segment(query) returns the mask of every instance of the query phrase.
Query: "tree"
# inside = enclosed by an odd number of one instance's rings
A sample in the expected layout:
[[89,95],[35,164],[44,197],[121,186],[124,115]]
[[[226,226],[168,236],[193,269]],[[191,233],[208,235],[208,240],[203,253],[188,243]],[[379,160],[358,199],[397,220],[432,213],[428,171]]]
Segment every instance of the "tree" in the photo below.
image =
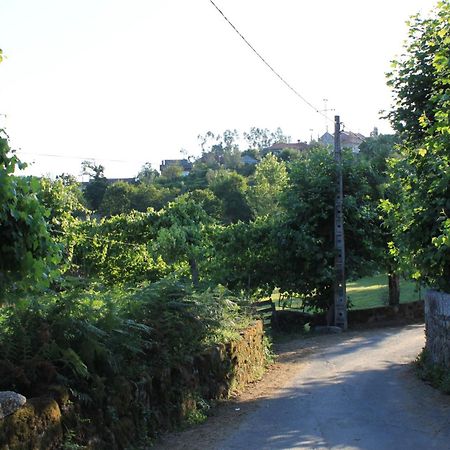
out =
[[123,181],[119,181],[107,186],[100,205],[99,206],[99,211],[102,216],[110,216],[130,212],[132,208],[132,199],[136,190],[134,186]]
[[205,189],[208,187],[208,173],[212,170],[205,163],[200,160],[198,160],[193,163],[192,169],[188,175],[185,180],[185,184],[188,190]]
[[47,287],[56,274],[56,265],[60,259],[59,246],[52,240],[46,218],[49,212],[38,199],[40,184],[38,179],[31,177],[21,177],[13,175],[16,169],[22,170],[26,167],[10,149],[6,134],[0,129],[0,234],[1,238],[0,253],[0,303],[4,302],[7,295],[23,290]]
[[281,205],[281,196],[288,184],[288,175],[285,162],[279,162],[275,156],[269,154],[257,165],[252,185],[248,191],[247,197],[249,205],[254,215],[254,216],[273,215],[280,213]]
[[223,203],[215,195],[211,190],[206,188],[207,189],[197,189],[187,193],[182,196],[185,198],[190,199],[202,207],[205,212],[212,218],[219,223],[223,217]]
[[172,187],[168,187],[162,186],[158,183],[149,184],[145,183],[140,183],[133,187],[131,202],[131,209],[144,212],[151,208],[152,208],[158,211],[164,207],[170,202],[174,200],[179,194],[179,189]]
[[152,164],[148,162],[143,165],[136,178],[137,182],[139,183],[152,184],[159,176],[159,174],[157,170],[152,168]]
[[76,238],[76,244],[74,249],[73,266],[80,273],[86,276],[99,278],[102,282],[113,284],[134,283],[144,281],[156,281],[169,272],[167,265],[163,261],[161,257],[157,255],[153,259],[152,245],[156,238],[158,229],[159,214],[152,210],[145,212],[133,211],[127,214],[121,214],[99,220],[93,220],[79,221],[75,230]]
[[275,143],[282,142],[289,142],[290,139],[291,138],[285,135],[281,128],[277,128],[274,132],[266,128],[251,127],[249,131],[244,133],[244,139],[248,142],[249,148],[261,150],[270,146]]
[[82,161],[82,174],[91,177],[88,183],[84,189],[84,194],[88,207],[94,211],[98,211],[104,195],[106,191],[107,187],[107,180],[104,174],[104,167],[101,165],[97,165],[90,161]]
[[224,216],[223,219],[224,223],[234,223],[240,220],[243,221],[248,221],[251,217],[251,211],[246,199],[247,182],[245,178],[235,172],[222,169],[211,173],[209,186],[212,192],[222,201],[223,205]]
[[392,124],[400,133],[402,139],[401,150],[401,157],[394,166],[393,175],[399,182],[401,189],[401,195],[397,202],[391,202],[391,208],[399,221],[394,233],[401,244],[400,251],[412,269],[414,277],[429,285],[450,292],[450,236],[449,232],[450,202],[450,119],[448,113],[450,106],[450,69],[449,65],[450,43],[450,1],[440,1],[428,17],[415,16],[409,24],[409,36],[403,56],[400,60],[395,62],[392,73],[388,74],[388,83],[393,89],[395,102],[392,110],[389,114]]
[[79,184],[73,176],[62,174],[53,181],[45,177],[40,180],[40,187],[39,198],[48,211],[48,215],[47,220],[50,226],[50,230],[54,241],[62,245],[62,251],[63,257],[61,269],[63,271],[69,269],[72,263],[74,248],[79,237],[76,231],[79,221],[87,218],[89,214],[89,210],[84,206],[82,193]]
[[151,208],[159,210],[175,199],[180,193],[178,189],[171,187],[162,186],[158,183],[149,184],[145,183],[131,184],[123,181],[119,181],[112,184],[108,185],[100,206],[99,211],[102,216],[111,216],[121,214],[128,213],[134,210],[144,212]]
[[400,192],[400,186],[395,178],[390,177],[390,166],[395,163],[392,158],[398,159],[398,153],[396,149],[398,139],[398,135],[378,135],[367,138],[361,145],[359,157],[367,163],[367,170],[368,182],[371,187],[374,198],[379,198],[380,223],[373,233],[379,250],[378,257],[380,268],[384,268],[388,275],[388,301],[391,306],[398,305],[400,301],[400,273],[402,269],[399,256],[399,243],[396,238],[394,231],[397,225],[397,217],[391,205],[398,200]]
[[212,233],[212,249],[213,255],[207,267],[209,276],[215,283],[224,285],[229,289],[235,292],[246,292],[247,296],[255,295],[270,295],[273,291],[282,276],[281,272],[285,269],[283,252],[279,251],[277,239],[280,221],[280,216],[262,216],[250,222],[239,222],[225,226],[221,225],[214,227]]
[[[302,294],[306,303],[317,309],[327,309],[333,302],[334,262],[334,206],[336,170],[333,156],[327,149],[316,149],[303,158],[293,163],[290,175],[290,182],[283,199],[284,217],[277,225],[276,239],[279,250],[284,257],[282,265],[274,273],[278,287],[283,291]],[[356,278],[371,274],[377,267],[377,243],[373,231],[377,229],[379,222],[378,203],[368,183],[366,167],[357,156],[348,151],[343,151],[343,158],[345,239],[346,243],[346,270],[348,278]]]
[[440,2],[442,6],[434,11],[430,17],[425,18],[418,15],[413,16],[408,23],[409,27],[408,39],[404,47],[404,52],[401,59],[392,61],[392,72],[387,74],[387,84],[392,88],[394,103],[387,116],[395,130],[399,133],[402,140],[411,143],[419,143],[426,135],[423,119],[434,120],[434,91],[442,87],[442,83],[436,70],[435,59],[439,52],[443,50],[442,45],[447,38],[447,33],[445,21],[448,8],[448,1]]
[[288,162],[297,160],[301,158],[301,153],[297,150],[290,148],[284,148],[279,155],[279,159],[283,161]]
[[220,134],[215,134],[209,131],[203,136],[199,134],[200,145],[202,149],[202,156],[199,160],[210,169],[216,170],[222,167],[227,169],[236,170],[242,166],[241,159],[241,153],[237,141],[239,138],[239,133],[235,130],[225,130],[222,135]]
[[205,227],[211,220],[202,207],[192,199],[187,196],[180,196],[174,202],[169,204],[161,213],[158,228],[159,229],[157,237],[154,243],[154,248],[156,253],[162,256],[165,261],[172,264],[179,264],[188,263],[193,285],[196,289],[199,285],[200,279],[199,263],[205,256],[206,249],[208,245],[208,239],[205,231]]
[[170,182],[177,180],[181,178],[183,174],[183,169],[181,165],[179,164],[172,164],[170,165],[169,165],[162,171],[161,176],[164,180],[166,180]]
[[[263,214],[248,222],[239,222],[224,226],[215,226],[213,236],[214,258],[210,261],[211,278],[233,290],[244,290],[251,293],[270,294],[275,286],[285,293],[301,295],[305,306],[320,310],[327,310],[333,302],[334,263],[334,206],[336,169],[333,155],[326,149],[318,148],[291,165],[288,180],[283,182],[274,196],[276,209],[273,214]],[[347,273],[349,278],[356,278],[373,273],[378,267],[380,259],[380,248],[378,199],[369,183],[370,166],[349,151],[344,153],[344,204],[346,231]],[[260,172],[270,180],[270,168],[277,165],[284,178],[283,164],[270,157]]]

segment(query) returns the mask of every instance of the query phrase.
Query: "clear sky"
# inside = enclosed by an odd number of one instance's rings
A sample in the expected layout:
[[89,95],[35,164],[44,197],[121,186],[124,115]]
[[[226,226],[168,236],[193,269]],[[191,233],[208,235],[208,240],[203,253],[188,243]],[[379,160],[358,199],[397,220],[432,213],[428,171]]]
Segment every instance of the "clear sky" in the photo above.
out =
[[[0,0],[0,46],[7,58],[0,66],[0,115],[0,128],[5,126],[21,159],[34,163],[29,173],[54,175],[64,172],[79,175],[82,158],[95,158],[96,163],[103,164],[109,177],[133,177],[146,160],[156,167],[165,159],[181,157],[181,148],[193,156],[200,153],[197,136],[210,130],[217,133],[229,129],[247,130],[252,126],[274,129],[279,126],[294,140],[307,140],[325,131],[325,120],[302,102],[277,79],[250,50],[207,0]],[[333,111],[329,115],[339,114],[347,129],[368,135],[375,125],[384,133],[390,132],[389,124],[379,119],[379,111],[390,106],[390,94],[384,79],[391,60],[399,53],[407,32],[405,21],[414,13],[428,10],[437,3],[433,0],[308,0],[214,0],[224,13],[276,70],[311,103],[323,110],[325,97]]]

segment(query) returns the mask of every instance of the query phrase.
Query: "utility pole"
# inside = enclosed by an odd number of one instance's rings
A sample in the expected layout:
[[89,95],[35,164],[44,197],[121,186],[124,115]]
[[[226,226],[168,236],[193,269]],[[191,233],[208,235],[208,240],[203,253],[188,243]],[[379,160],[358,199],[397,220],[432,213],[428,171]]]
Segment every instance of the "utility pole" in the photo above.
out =
[[342,158],[340,134],[340,117],[335,115],[334,150],[334,155],[337,172],[335,199],[335,221],[334,226],[335,262],[334,299],[334,322],[335,326],[339,327],[346,331],[348,325],[347,318],[347,303],[346,292],[345,269],[345,249],[344,232],[343,209],[343,185],[342,162]]

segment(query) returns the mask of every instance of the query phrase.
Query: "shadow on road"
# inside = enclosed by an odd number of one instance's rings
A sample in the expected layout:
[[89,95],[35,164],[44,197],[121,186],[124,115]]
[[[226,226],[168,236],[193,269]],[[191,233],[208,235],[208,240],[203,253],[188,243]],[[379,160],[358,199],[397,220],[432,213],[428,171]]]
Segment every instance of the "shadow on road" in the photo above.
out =
[[[379,330],[374,334],[340,334],[335,345],[322,347],[317,343],[317,351],[309,360],[308,367],[297,375],[292,387],[279,390],[275,398],[267,398],[260,402],[258,410],[243,421],[238,430],[227,440],[215,448],[223,450],[302,449],[356,449],[379,450],[383,449],[409,450],[450,449],[450,397],[442,395],[417,379],[410,364],[392,363],[392,355],[388,354],[383,358],[386,344],[392,347],[395,356],[396,334],[412,332],[416,334],[422,326],[412,325],[399,330],[393,329]],[[372,354],[377,359],[379,367],[369,369],[357,361],[370,349],[369,362]],[[391,338],[389,344],[384,341]]]
[[288,375],[286,386],[272,381],[259,390],[258,398],[232,400],[221,405],[205,423],[165,440],[157,449],[185,450],[256,450],[298,449],[441,450],[450,449],[450,397],[442,395],[416,378],[411,363],[423,344],[423,325],[410,325],[405,327],[385,328],[367,331],[352,331],[337,335],[323,335],[280,343],[279,371],[272,374]]

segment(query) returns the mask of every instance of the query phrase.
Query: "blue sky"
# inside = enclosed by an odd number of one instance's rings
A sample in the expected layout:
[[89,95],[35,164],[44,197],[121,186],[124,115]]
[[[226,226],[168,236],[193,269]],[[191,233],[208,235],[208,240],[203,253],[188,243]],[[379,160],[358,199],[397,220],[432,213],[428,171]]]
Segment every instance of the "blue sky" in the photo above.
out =
[[[228,128],[244,131],[253,126],[282,129],[295,140],[306,140],[325,131],[325,121],[290,92],[251,52],[207,0],[39,0],[0,0],[0,46],[7,58],[0,66],[0,115],[0,126],[6,127],[13,145],[24,160],[34,162],[28,172],[36,174],[80,173],[81,159],[88,157],[105,166],[109,177],[134,176],[146,160],[158,167],[162,159],[180,157],[182,148],[192,155],[199,155],[197,136],[208,131],[221,132]],[[412,13],[429,10],[436,2],[429,0],[363,1],[299,0],[216,0],[217,4],[254,46],[302,95],[319,108],[323,108],[325,98],[349,129],[367,134],[376,126],[384,133],[391,131],[388,124],[379,119],[379,110],[389,108],[390,98],[384,75],[406,36],[405,22]]]

